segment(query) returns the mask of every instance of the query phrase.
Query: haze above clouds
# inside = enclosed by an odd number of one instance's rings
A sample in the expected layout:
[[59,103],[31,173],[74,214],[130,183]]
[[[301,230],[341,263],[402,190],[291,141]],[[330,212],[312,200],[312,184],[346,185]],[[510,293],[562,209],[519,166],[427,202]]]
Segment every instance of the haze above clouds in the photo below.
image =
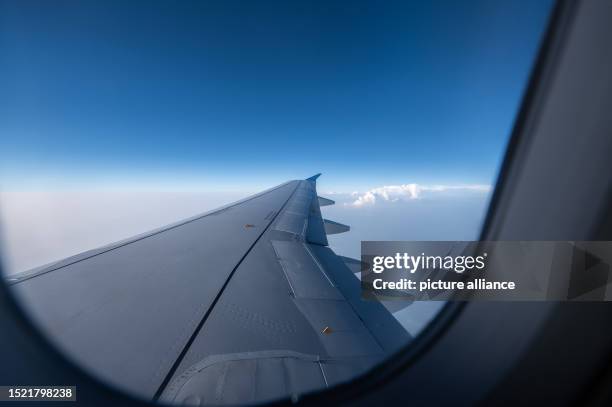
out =
[[329,243],[337,253],[354,258],[360,258],[360,241],[365,240],[474,240],[478,239],[491,193],[491,187],[486,185],[446,185],[428,186],[416,184],[405,184],[401,185],[379,187],[363,192],[343,193],[321,192],[320,195],[334,199],[337,205],[322,208],[324,217],[351,226],[349,233],[328,236]]
[[8,274],[23,271],[114,242],[211,210],[244,197],[244,192],[151,191],[105,190],[55,190],[34,192],[30,191],[0,192],[0,230],[3,242],[2,249],[3,266]]
[[395,202],[420,199],[424,197],[432,197],[443,194],[450,195],[460,195],[466,193],[474,193],[478,194],[490,192],[490,185],[481,185],[477,184],[471,185],[422,185],[411,183],[412,184],[390,185],[384,186],[371,189],[363,193],[356,191],[351,194],[351,198],[355,198],[349,205],[357,207],[368,205],[373,205],[380,201]]

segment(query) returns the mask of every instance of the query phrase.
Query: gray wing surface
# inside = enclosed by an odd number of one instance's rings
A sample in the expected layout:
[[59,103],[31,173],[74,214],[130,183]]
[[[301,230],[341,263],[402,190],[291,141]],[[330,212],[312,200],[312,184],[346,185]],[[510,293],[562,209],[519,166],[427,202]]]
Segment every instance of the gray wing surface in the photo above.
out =
[[[316,176],[306,180],[291,181],[233,204],[121,242],[84,253],[44,267],[12,277],[10,283],[28,313],[54,343],[77,362],[107,381],[123,389],[149,399],[156,398],[175,403],[189,402],[204,405],[255,402],[296,395],[335,384],[363,371],[410,340],[410,336],[379,302],[360,300],[360,282],[343,260],[327,247],[326,229],[328,224],[321,216],[320,203],[330,201],[316,196]],[[348,230],[347,226],[334,223],[333,230]]]

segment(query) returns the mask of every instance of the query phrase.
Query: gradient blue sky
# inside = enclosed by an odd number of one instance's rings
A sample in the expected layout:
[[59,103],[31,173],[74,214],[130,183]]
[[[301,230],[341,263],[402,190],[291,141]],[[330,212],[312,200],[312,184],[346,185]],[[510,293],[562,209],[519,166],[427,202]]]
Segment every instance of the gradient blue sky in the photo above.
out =
[[138,184],[197,185],[209,189],[265,187],[322,171],[327,189],[348,191],[398,183],[493,184],[511,127],[551,6],[551,0],[512,1],[258,2],[62,2],[0,1],[0,90],[0,181],[6,189],[57,187],[61,185]]

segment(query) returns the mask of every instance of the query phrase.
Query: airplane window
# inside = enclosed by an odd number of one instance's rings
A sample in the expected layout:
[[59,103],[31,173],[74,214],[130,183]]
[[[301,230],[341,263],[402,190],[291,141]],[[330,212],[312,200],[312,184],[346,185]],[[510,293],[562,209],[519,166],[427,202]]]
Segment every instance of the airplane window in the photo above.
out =
[[304,395],[355,378],[410,345],[444,308],[445,302],[398,300],[378,302],[360,298],[360,242],[383,240],[477,240],[514,118],[547,23],[552,2],[370,2],[146,3],[127,2],[76,3],[14,2],[0,3],[3,62],[0,72],[0,213],[4,280],[30,320],[65,356],[107,384],[146,400],[195,405],[246,404]]

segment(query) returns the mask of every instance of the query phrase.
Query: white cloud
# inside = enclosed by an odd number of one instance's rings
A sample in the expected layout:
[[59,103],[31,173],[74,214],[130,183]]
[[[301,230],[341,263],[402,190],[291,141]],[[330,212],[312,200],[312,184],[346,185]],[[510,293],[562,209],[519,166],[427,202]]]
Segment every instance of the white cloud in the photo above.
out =
[[486,193],[492,188],[488,185],[473,184],[475,185],[422,185],[411,183],[412,184],[392,185],[383,186],[371,189],[363,193],[355,192],[351,194],[353,201],[347,204],[351,206],[358,207],[373,205],[377,202],[394,202],[409,201],[419,199],[430,193],[434,194],[452,191]]

